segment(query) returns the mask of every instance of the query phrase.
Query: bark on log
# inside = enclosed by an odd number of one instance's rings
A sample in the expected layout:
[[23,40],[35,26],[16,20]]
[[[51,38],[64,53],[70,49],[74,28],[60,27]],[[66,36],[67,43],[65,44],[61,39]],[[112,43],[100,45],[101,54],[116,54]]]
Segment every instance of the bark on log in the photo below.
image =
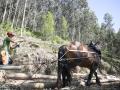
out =
[[[6,85],[11,86],[13,86],[11,87],[15,89],[16,87],[16,90],[18,89],[21,90],[45,90],[43,89],[47,90],[48,87],[48,90],[50,89],[51,90],[60,90],[56,88],[56,83],[54,82],[43,82],[45,83],[41,82],[31,82],[29,83],[25,83],[21,85],[20,83],[20,85],[8,84]],[[118,83],[117,82],[113,83],[101,84],[103,85],[99,87],[97,84],[93,84],[89,87],[83,86],[81,84],[77,84],[75,85],[74,83],[74,87],[69,87],[59,89],[62,90],[71,90],[69,89],[74,90],[99,90],[97,89],[102,90],[119,90],[120,85],[119,81]],[[73,86],[73,84],[71,85]]]
[[18,70],[22,69],[22,66],[18,66],[8,65],[0,65],[0,70]]
[[[13,74],[9,74],[4,77],[5,79],[9,79],[20,80],[36,80],[34,79],[39,80],[37,79],[42,80],[46,81],[44,82],[49,81],[49,84],[51,80],[56,81],[57,80],[57,76],[48,75],[44,75],[38,74],[30,75],[22,73],[15,73]],[[119,83],[120,81],[120,79],[118,78],[108,78],[104,79],[106,78],[101,78],[100,81],[102,84],[109,83]],[[83,86],[85,82],[84,81],[85,78],[80,78],[80,82],[78,82],[78,79],[77,81],[74,77],[72,82],[76,83],[74,82],[79,83],[83,83]],[[94,84],[96,84],[96,81],[94,77],[91,82]],[[83,77],[87,75],[83,75],[83,74],[79,77]],[[77,75],[73,74],[73,77]]]
[[22,87],[21,90],[22,88],[25,89],[26,88],[27,89],[31,88],[30,89],[32,88],[37,89],[50,88],[55,88],[56,86],[56,82],[46,82],[44,83],[29,83],[19,86]]
[[41,79],[48,80],[46,79],[56,80],[57,78],[57,76],[48,75],[44,75],[38,74],[30,75],[22,73],[13,73],[15,74],[10,74],[5,76],[4,78],[8,79],[21,80],[30,80],[37,79]]

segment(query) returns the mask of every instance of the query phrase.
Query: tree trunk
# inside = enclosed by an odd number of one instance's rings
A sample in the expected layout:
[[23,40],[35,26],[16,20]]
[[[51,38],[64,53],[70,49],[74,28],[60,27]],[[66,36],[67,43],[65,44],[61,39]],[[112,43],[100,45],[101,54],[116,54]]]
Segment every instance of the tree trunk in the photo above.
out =
[[18,5],[20,0],[17,0],[17,2],[14,15],[13,18],[12,24],[11,27],[13,30],[13,27],[15,19],[16,14],[18,9]]
[[25,2],[25,3],[23,16],[21,28],[21,36],[23,36],[24,23],[25,17],[25,13],[27,5],[27,0]]
[[6,4],[3,16],[2,23],[4,23],[6,14],[7,13],[7,9],[8,1],[10,0],[6,0]]
[[16,73],[7,75],[6,76],[5,78],[9,79],[22,80],[32,80],[37,79],[50,80],[56,80],[57,78],[57,76],[48,75],[44,75],[38,74],[30,75],[22,73]]
[[34,17],[33,26],[33,31],[36,31],[36,21],[37,11],[36,4],[36,0],[35,0],[34,9],[34,15],[35,13]]
[[9,22],[12,15],[12,12],[11,14],[13,7],[12,1],[10,1],[10,8],[8,14],[7,21]]

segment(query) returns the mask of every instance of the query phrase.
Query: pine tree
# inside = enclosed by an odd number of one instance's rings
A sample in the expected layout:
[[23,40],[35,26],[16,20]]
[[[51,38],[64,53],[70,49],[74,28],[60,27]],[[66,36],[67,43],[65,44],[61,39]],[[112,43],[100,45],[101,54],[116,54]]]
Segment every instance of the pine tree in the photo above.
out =
[[43,15],[43,24],[41,32],[42,35],[44,40],[51,40],[53,38],[55,30],[55,26],[53,14],[49,11],[48,11],[46,15]]

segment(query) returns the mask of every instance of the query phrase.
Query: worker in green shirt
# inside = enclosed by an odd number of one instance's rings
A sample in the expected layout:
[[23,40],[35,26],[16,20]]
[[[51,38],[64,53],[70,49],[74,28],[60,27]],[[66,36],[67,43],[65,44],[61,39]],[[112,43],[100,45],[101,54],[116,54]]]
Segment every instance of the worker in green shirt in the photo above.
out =
[[15,35],[11,32],[7,32],[7,37],[5,37],[5,39],[3,41],[3,47],[2,45],[3,51],[1,52],[2,58],[2,62],[4,65],[7,64],[12,63],[10,59],[11,59],[10,52],[10,44],[11,42],[17,44],[13,39],[13,38]]

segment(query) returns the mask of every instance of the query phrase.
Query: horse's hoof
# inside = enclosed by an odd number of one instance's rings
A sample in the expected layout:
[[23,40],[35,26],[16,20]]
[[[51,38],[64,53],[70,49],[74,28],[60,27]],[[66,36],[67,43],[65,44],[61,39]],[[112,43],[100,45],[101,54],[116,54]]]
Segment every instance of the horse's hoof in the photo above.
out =
[[[58,89],[59,90],[62,86],[62,85],[58,80],[55,85]],[[59,83],[58,84],[58,82],[59,82]]]
[[101,82],[99,80],[97,81],[96,79],[96,84],[100,86],[101,86]]
[[67,83],[66,83],[62,85],[62,89],[63,88],[67,86],[71,86]]
[[63,84],[62,87],[63,88],[68,85]]
[[98,86],[101,86],[101,83],[97,83]]
[[92,84],[90,82],[86,82],[85,84],[86,86],[90,86]]

